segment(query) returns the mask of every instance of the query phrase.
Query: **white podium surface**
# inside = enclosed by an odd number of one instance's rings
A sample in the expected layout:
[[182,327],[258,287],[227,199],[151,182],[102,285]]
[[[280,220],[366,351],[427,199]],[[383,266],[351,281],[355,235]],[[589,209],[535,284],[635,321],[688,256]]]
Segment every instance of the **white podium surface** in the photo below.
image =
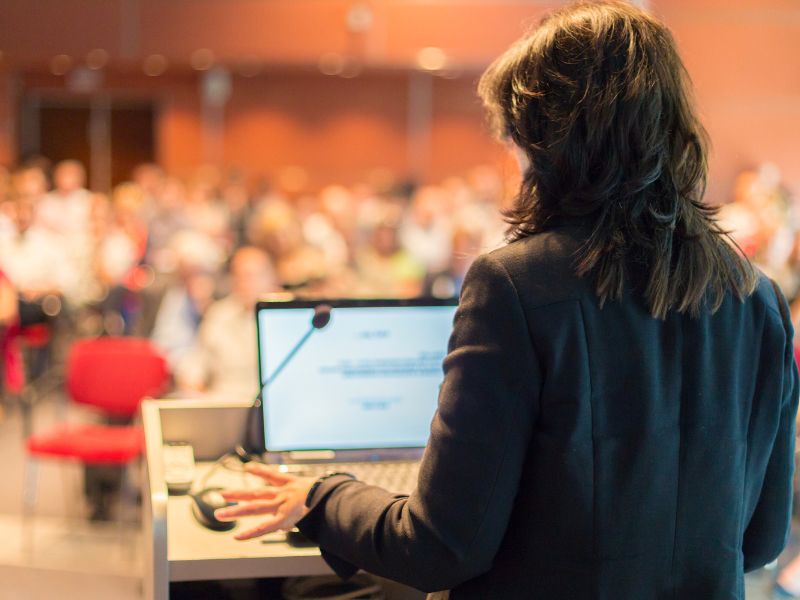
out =
[[[236,530],[251,526],[258,522],[258,516],[239,520],[235,530],[223,532],[212,531],[200,525],[193,516],[191,505],[194,501],[188,496],[169,496],[167,507],[167,550],[171,581],[227,579],[246,577],[279,577],[331,573],[330,569],[324,564],[316,547],[297,547],[286,545],[284,533],[269,534],[252,540],[238,541],[233,538]],[[230,488],[255,487],[262,484],[257,478],[247,475],[248,485],[243,485],[243,475],[218,468],[205,486]],[[209,462],[197,466],[196,481],[210,468]]]
[[[165,441],[184,441],[193,445],[197,462],[195,482],[200,482],[213,461],[234,446],[244,428],[249,402],[231,402],[188,400],[150,400],[143,403],[142,410],[146,448],[146,460],[144,465],[143,514],[144,541],[146,552],[144,591],[146,600],[168,600],[170,581],[214,580],[330,574],[331,570],[325,563],[316,547],[296,547],[285,543],[283,534],[270,534],[254,540],[238,541],[233,538],[235,531],[218,532],[207,529],[196,521],[191,510],[192,499],[188,496],[169,496],[163,476],[162,448]],[[263,485],[258,478],[218,467],[202,487],[242,488]],[[237,522],[237,529],[257,522],[258,516]]]

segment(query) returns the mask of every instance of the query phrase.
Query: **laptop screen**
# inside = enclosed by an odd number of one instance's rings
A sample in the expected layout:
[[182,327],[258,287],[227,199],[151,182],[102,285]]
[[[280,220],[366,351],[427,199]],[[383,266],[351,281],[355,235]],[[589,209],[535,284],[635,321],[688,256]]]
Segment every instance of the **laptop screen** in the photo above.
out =
[[[339,450],[422,447],[426,444],[442,378],[442,361],[446,353],[457,301],[423,300],[406,301],[373,300],[326,302],[331,308],[329,323],[321,329],[313,329],[311,323],[318,302],[297,301],[259,304],[257,309],[260,375],[262,382],[275,378],[265,389],[263,407],[265,447],[268,451]],[[305,343],[282,365],[296,344],[308,334]]]

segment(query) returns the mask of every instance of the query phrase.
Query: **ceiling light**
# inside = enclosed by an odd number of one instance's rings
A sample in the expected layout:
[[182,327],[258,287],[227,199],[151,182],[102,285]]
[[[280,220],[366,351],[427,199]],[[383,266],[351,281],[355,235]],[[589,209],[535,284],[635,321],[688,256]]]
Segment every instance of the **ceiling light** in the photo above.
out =
[[327,53],[320,57],[318,65],[319,69],[323,74],[332,76],[339,75],[343,72],[345,64],[345,60],[340,54],[334,53]]
[[345,61],[345,62],[339,76],[343,78],[350,79],[354,78],[361,74],[363,69],[363,65],[358,61],[354,59],[349,59]]
[[214,64],[215,60],[215,56],[212,50],[205,48],[199,49],[192,53],[190,60],[190,64],[195,70],[204,71],[209,70]]
[[373,23],[373,12],[371,7],[365,2],[358,2],[349,9],[346,16],[346,23],[349,30],[353,33],[363,33],[369,30]]
[[68,55],[64,54],[60,54],[53,57],[50,64],[50,70],[55,75],[63,75],[67,73],[72,66],[72,58]]
[[447,56],[441,48],[435,47],[427,47],[420,50],[417,54],[417,63],[420,68],[427,71],[437,71],[443,69],[447,63]]
[[162,75],[166,71],[168,64],[167,58],[160,54],[152,54],[145,59],[143,65],[143,70],[146,75],[153,77]]
[[105,49],[97,48],[88,52],[86,58],[86,64],[90,70],[99,70],[106,66],[109,59],[109,54]]

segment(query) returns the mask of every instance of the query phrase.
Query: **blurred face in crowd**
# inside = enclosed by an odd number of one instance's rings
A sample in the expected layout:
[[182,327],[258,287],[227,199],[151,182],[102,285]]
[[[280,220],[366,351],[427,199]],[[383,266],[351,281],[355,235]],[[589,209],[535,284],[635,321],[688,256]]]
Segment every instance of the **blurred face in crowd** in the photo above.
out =
[[397,229],[394,225],[387,223],[382,223],[376,227],[373,233],[372,242],[373,247],[378,254],[382,256],[390,256],[397,252],[399,245],[397,233]]
[[320,210],[320,203],[317,197],[312,195],[304,195],[297,198],[294,203],[295,209],[299,219],[303,221]]
[[451,267],[453,271],[458,274],[464,274],[469,266],[477,255],[480,254],[481,240],[481,232],[478,230],[472,230],[464,228],[459,228],[453,233],[452,244]]
[[93,193],[91,199],[90,222],[90,230],[93,234],[95,238],[101,238],[107,233],[109,224],[111,219],[111,208],[109,199],[105,194],[97,193]]
[[132,177],[133,182],[137,184],[142,190],[144,194],[152,197],[156,197],[160,194],[164,181],[164,174],[161,168],[157,165],[150,163],[145,163],[136,167],[133,172]]
[[246,208],[249,202],[249,197],[248,190],[243,181],[232,181],[225,185],[222,190],[222,197],[226,205],[230,212],[235,214],[240,212]]
[[190,269],[188,273],[184,271],[184,277],[185,287],[189,297],[198,312],[202,314],[208,307],[214,299],[214,292],[216,288],[215,274],[198,267]]
[[162,192],[157,198],[159,206],[162,210],[167,212],[176,211],[184,205],[185,201],[185,188],[182,182],[178,178],[170,177],[164,182]]
[[206,180],[199,180],[192,185],[186,198],[190,204],[201,206],[212,202],[214,195],[214,189]]
[[[502,193],[503,183],[496,169],[489,166],[478,166],[469,173],[468,182],[473,189],[478,199],[484,202],[495,202],[503,197]],[[529,167],[529,159],[524,150],[515,144],[511,143],[510,148],[522,173],[526,172]],[[519,174],[512,174],[513,179],[518,179]]]
[[144,204],[145,199],[143,190],[136,184],[132,183],[125,183],[117,186],[114,190],[112,198],[112,202],[115,221],[122,226],[138,221],[140,215]]
[[346,232],[352,225],[354,209],[354,201],[353,197],[348,189],[342,186],[335,185],[325,187],[320,193],[320,208],[330,219],[334,226],[342,232]]
[[33,199],[26,197],[18,197],[13,208],[12,217],[17,231],[21,234],[26,232],[33,222],[35,215],[35,207]]
[[76,161],[63,161],[56,166],[54,173],[54,185],[56,190],[62,195],[66,195],[83,188],[85,184],[85,171],[82,165]]
[[278,289],[277,280],[273,266],[267,254],[255,247],[244,247],[237,251],[231,262],[231,276],[232,292],[242,305],[248,308],[254,306],[257,300],[261,295]]
[[299,249],[303,244],[303,239],[301,225],[297,216],[293,210],[288,204],[281,202],[275,202],[262,210],[252,224],[251,237],[256,244],[267,251],[272,256],[279,260],[284,258]]
[[787,221],[788,217],[788,206],[780,190],[779,179],[770,177],[771,173],[767,171],[760,172],[748,170],[740,173],[736,180],[734,190],[734,202],[745,207],[750,211],[752,220],[758,223],[758,232],[759,244],[764,244],[774,237]]
[[412,215],[415,222],[422,227],[431,227],[441,215],[446,201],[445,194],[441,188],[434,186],[424,186],[417,191],[414,197],[412,207]]
[[47,192],[47,180],[43,171],[37,167],[29,167],[21,170],[16,173],[13,178],[13,186],[14,192],[18,199],[35,199],[40,197]]

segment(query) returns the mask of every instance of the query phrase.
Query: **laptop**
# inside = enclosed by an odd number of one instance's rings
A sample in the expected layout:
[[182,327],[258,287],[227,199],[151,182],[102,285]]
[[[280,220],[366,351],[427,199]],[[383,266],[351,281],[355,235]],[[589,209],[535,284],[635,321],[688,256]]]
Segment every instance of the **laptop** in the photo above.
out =
[[442,379],[442,367],[458,300],[452,299],[309,300],[261,301],[256,306],[259,359],[259,377],[264,387],[261,415],[266,462],[279,464],[283,470],[316,476],[333,471],[351,472],[362,480],[401,493],[410,493],[416,485],[419,460],[426,445]]

